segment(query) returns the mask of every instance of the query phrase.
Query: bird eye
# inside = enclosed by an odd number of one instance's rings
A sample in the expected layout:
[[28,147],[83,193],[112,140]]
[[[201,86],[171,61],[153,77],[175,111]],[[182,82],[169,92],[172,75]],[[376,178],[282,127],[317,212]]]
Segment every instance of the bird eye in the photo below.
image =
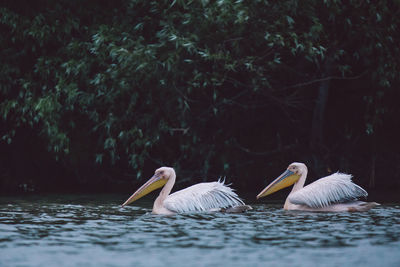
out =
[[160,174],[163,175],[164,173],[164,171],[161,171]]

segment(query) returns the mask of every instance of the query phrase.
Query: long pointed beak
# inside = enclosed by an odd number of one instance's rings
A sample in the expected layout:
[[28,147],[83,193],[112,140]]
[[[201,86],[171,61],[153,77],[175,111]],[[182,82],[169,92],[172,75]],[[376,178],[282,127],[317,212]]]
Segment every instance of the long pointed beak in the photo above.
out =
[[300,177],[299,175],[289,170],[287,170],[283,173],[266,187],[266,188],[257,195],[257,199],[261,198],[287,187],[297,182]]
[[167,181],[167,179],[161,178],[163,177],[157,174],[153,176],[144,184],[133,194],[122,204],[122,208],[123,207],[137,200],[155,190],[165,185]]

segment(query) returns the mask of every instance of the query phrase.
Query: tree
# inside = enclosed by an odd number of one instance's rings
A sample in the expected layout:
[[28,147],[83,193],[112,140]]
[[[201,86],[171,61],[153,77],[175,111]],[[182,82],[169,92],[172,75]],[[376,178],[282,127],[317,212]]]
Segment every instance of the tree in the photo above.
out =
[[[0,9],[0,43],[2,63],[0,74],[2,150],[15,155],[2,166],[9,177],[18,176],[16,184],[24,182],[26,173],[18,175],[7,165],[16,165],[18,156],[29,146],[32,152],[22,163],[33,160],[37,166],[53,164],[50,157],[57,161],[53,170],[67,169],[64,179],[72,179],[74,184],[98,184],[100,175],[102,184],[128,183],[132,176],[139,178],[161,165],[172,165],[193,181],[200,177],[227,175],[241,187],[250,191],[249,179],[263,180],[259,173],[279,169],[295,159],[313,164],[321,174],[328,169],[348,168],[343,162],[358,161],[352,155],[371,153],[376,157],[376,149],[383,140],[379,129],[385,129],[384,120],[395,118],[399,108],[391,100],[400,93],[395,88],[399,83],[398,34],[399,16],[392,15],[399,10],[398,2],[320,1],[286,1],[274,3],[266,1],[134,1],[123,0],[111,3],[106,1],[86,1],[84,5],[69,1],[13,2],[8,0]],[[354,148],[368,142],[372,138],[375,144],[365,151]],[[50,178],[45,178],[40,184],[46,184]]]

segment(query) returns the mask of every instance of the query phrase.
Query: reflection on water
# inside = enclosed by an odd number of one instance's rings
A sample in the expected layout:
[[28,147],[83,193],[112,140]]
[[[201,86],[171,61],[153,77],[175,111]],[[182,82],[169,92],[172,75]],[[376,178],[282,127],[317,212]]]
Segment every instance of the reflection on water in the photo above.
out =
[[94,266],[165,266],[169,264],[176,266],[362,266],[400,266],[400,205],[394,204],[383,205],[366,213],[315,213],[282,211],[281,204],[255,204],[253,210],[244,214],[193,214],[169,216],[157,216],[150,214],[152,202],[136,202],[140,206],[119,207],[126,196],[92,195],[90,196],[58,196],[32,197],[23,199],[11,198],[0,198],[0,266]]

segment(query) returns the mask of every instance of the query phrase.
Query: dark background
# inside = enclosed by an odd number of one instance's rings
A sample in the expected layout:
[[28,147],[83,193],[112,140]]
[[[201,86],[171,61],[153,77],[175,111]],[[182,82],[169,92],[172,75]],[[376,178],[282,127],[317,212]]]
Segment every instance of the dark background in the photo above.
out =
[[113,192],[131,193],[160,166],[172,166],[177,170],[177,189],[202,181],[211,181],[224,176],[240,193],[252,195],[258,193],[293,161],[305,162],[309,169],[309,182],[336,171],[352,173],[355,181],[374,196],[399,198],[400,184],[400,137],[399,77],[400,1],[116,1],[1,1],[0,8],[0,132],[0,190],[2,194],[62,192],[66,193]]

